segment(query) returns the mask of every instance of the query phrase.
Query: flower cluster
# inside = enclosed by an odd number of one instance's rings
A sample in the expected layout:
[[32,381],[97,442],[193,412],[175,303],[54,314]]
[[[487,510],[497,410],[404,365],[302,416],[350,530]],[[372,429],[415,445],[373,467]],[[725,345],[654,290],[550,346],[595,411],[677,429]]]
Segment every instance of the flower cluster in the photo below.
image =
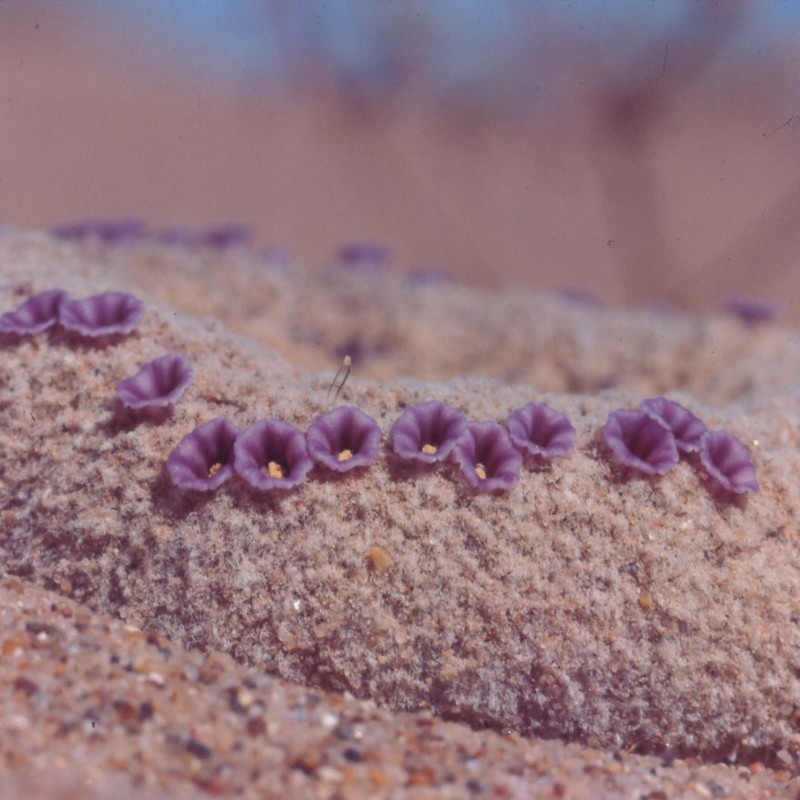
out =
[[135,218],[87,218],[60,224],[50,229],[50,233],[57,239],[78,242],[94,242],[105,245],[118,245],[150,240],[167,245],[174,245],[215,250],[226,250],[231,248],[249,246],[252,240],[252,234],[248,226],[234,223],[220,224],[200,227],[176,226],[152,231],[144,219]]
[[[108,292],[77,300],[69,299],[67,293],[60,289],[53,289],[39,294],[25,301],[17,308],[0,316],[0,333],[17,337],[30,336],[58,326],[78,337],[94,341],[107,337],[118,337],[131,334],[144,314],[144,304],[131,294],[119,292]],[[180,354],[166,354],[147,363],[134,375],[120,382],[117,387],[117,393],[122,404],[131,411],[146,415],[168,412],[194,380],[194,372],[188,361]]]
[[328,413],[321,414],[312,422],[306,435],[289,423],[276,419],[260,420],[242,432],[227,420],[217,419],[201,425],[182,439],[167,459],[167,469],[175,485],[183,489],[213,491],[235,474],[252,488],[263,491],[292,489],[302,483],[314,466],[335,473],[344,473],[371,465],[378,459],[380,441],[380,429],[375,421],[355,407],[341,406]]
[[540,464],[553,457],[567,455],[574,445],[575,431],[565,416],[543,403],[530,403],[507,416],[506,428],[494,421],[468,422],[460,412],[444,403],[431,401],[410,406],[402,413],[392,428],[393,451],[401,458],[426,464],[432,464],[449,458],[458,465],[467,483],[475,490],[484,491],[509,490],[517,484],[525,454]]
[[[235,475],[257,490],[295,489],[315,467],[323,472],[344,473],[373,464],[379,456],[381,434],[377,423],[354,406],[341,406],[312,420],[306,434],[286,422],[273,419],[258,422],[236,436],[233,444],[218,444],[218,431],[207,422],[186,436],[168,458],[168,469],[177,487],[208,491],[218,488],[225,479]],[[428,401],[408,406],[395,421],[389,434],[395,459],[417,469],[429,469],[446,462],[457,466],[465,482],[475,491],[508,491],[518,483],[524,460],[538,467],[552,458],[569,454],[575,445],[575,429],[564,415],[544,403],[531,402],[508,415],[504,426],[494,421],[468,421],[460,411],[441,401]],[[713,484],[721,493],[742,494],[759,490],[753,463],[747,450],[739,440],[725,431],[711,431],[688,409],[663,397],[645,400],[639,409],[612,411],[602,430],[602,438],[610,454],[622,467],[646,476],[662,476],[678,463],[680,457],[696,456]],[[216,427],[228,423],[227,437],[237,428],[225,420],[215,420]]]
[[53,289],[30,298],[13,311],[0,315],[0,333],[21,337],[35,335],[58,325],[66,331],[81,338],[96,339],[103,337],[129,335],[137,326],[144,314],[144,305],[131,294],[120,292],[108,292],[77,300],[71,300],[63,290]]
[[95,241],[110,245],[120,244],[135,241],[143,237],[146,233],[146,222],[139,217],[113,219],[99,218],[88,218],[59,224],[49,231],[55,238],[72,241]]
[[688,409],[674,401],[659,397],[645,400],[638,409],[613,411],[602,429],[602,439],[611,455],[622,467],[647,476],[660,476],[672,469],[682,457],[699,456],[699,464],[705,471],[713,487],[721,494],[738,495],[757,492],[759,488],[754,465],[748,450],[735,436],[724,430],[709,431],[704,423]]
[[[234,436],[235,427],[226,420],[216,420],[202,425],[184,437],[167,460],[167,468],[175,484],[180,488],[208,491],[216,489],[229,477],[236,475],[253,488],[264,491],[296,488],[313,468],[331,473],[344,473],[373,464],[378,458],[381,441],[380,428],[374,420],[353,406],[341,406],[314,418],[305,434],[286,422],[273,419],[260,421],[236,435],[233,445],[220,439],[222,423],[229,424],[224,436]],[[461,412],[443,402],[429,401],[408,406],[401,414],[391,428],[392,449],[397,459],[424,469],[443,462],[456,463],[468,485],[477,491],[501,491],[513,488],[519,480],[524,450],[538,463],[557,455],[566,455],[574,444],[574,429],[564,416],[543,404],[531,403],[510,415],[507,424],[513,433],[498,423],[468,421]]]
[[[167,458],[167,470],[174,484],[183,490],[214,491],[235,475],[257,491],[286,490],[299,486],[313,469],[339,475],[371,466],[379,456],[382,435],[378,424],[355,406],[341,406],[314,418],[305,434],[291,424],[277,419],[259,420],[244,431],[223,417],[210,420],[183,437]],[[542,402],[530,402],[509,414],[502,425],[495,421],[469,421],[460,411],[439,400],[409,405],[394,422],[389,435],[395,459],[422,470],[447,462],[458,467],[465,482],[475,491],[508,491],[518,483],[524,461],[535,467],[572,452],[577,432],[565,415]],[[608,455],[623,468],[648,477],[663,476],[683,458],[690,458],[705,474],[716,491],[723,495],[741,495],[759,491],[754,463],[745,445],[726,430],[711,431],[691,410],[664,397],[646,399],[639,408],[612,411],[600,433]],[[36,295],[0,317],[0,334],[20,337],[33,335],[57,326],[77,336],[92,340],[131,334],[145,313],[140,300],[124,292],[107,292],[72,301],[63,290],[55,289]],[[194,379],[193,367],[182,355],[169,353],[150,361],[116,386],[119,400],[131,413],[146,414],[168,413]],[[368,247],[353,248],[352,260],[375,256]]]
[[391,249],[386,245],[376,242],[360,241],[343,244],[338,251],[338,262],[345,269],[365,275],[377,275],[385,272],[388,268],[392,258]]

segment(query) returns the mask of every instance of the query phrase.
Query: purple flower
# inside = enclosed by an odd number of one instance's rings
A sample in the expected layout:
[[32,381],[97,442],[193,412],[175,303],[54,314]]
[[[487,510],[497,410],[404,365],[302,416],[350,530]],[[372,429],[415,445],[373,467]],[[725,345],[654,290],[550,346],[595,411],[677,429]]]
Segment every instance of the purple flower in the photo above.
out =
[[341,406],[328,413],[320,415],[311,423],[306,436],[308,452],[315,462],[337,472],[345,472],[357,467],[364,467],[374,463],[378,456],[381,436],[380,428],[374,420],[358,409],[352,406]]
[[667,425],[640,410],[617,410],[610,414],[602,432],[603,440],[616,458],[623,466],[631,468],[648,475],[663,475],[678,463],[679,456],[674,437]]
[[158,230],[154,235],[153,238],[157,243],[169,246],[191,246],[195,244],[197,239],[197,233],[195,229],[191,227],[182,225],[175,225]]
[[723,299],[721,305],[723,310],[736,317],[746,325],[754,325],[773,321],[777,315],[777,305],[772,301],[736,295],[731,295]]
[[736,437],[724,430],[707,431],[701,438],[699,454],[701,463],[717,486],[726,492],[737,494],[752,493],[758,492],[759,488],[754,465],[748,449]]
[[210,249],[222,250],[237,247],[249,246],[252,240],[252,233],[249,226],[233,223],[208,226],[200,229],[197,233],[196,244]]
[[252,232],[248,226],[232,223],[200,227],[195,227],[180,225],[165,228],[158,231],[154,238],[160,244],[221,250],[250,245],[252,238]]
[[274,245],[269,245],[259,249],[256,255],[263,264],[280,269],[286,269],[292,265],[293,259],[289,251],[282,247]]
[[217,489],[233,475],[233,456],[234,444],[242,430],[225,418],[216,418],[199,426],[181,440],[168,457],[166,466],[173,483],[180,489],[203,491],[212,491]]
[[291,489],[301,484],[313,466],[307,450],[306,441],[301,431],[286,422],[272,419],[255,423],[240,436],[235,445],[234,466],[236,473],[254,488],[262,490],[283,489]]
[[591,307],[600,309],[606,306],[605,302],[592,292],[582,287],[566,286],[560,288],[557,292],[563,299],[575,304],[587,307]]
[[575,429],[564,414],[541,402],[530,402],[521,408],[511,413],[506,419],[511,441],[515,447],[532,456],[540,458],[548,458],[567,455],[573,448],[576,436]]
[[416,269],[409,273],[407,279],[409,284],[413,286],[448,286],[452,285],[456,282],[452,273],[448,270],[442,267],[432,266],[424,266]]
[[181,396],[194,379],[194,372],[189,362],[183,356],[176,354],[166,354],[147,363],[133,376],[118,383],[117,392],[123,404],[129,408],[139,410],[150,410],[163,409],[173,405]]
[[68,240],[81,240],[94,239],[107,244],[117,244],[134,240],[141,238],[146,233],[146,223],[139,218],[106,219],[98,218],[92,218],[61,224],[51,229],[51,234],[57,238]]
[[341,265],[355,271],[367,274],[378,274],[386,271],[391,260],[391,248],[383,244],[372,242],[353,242],[342,245],[338,251],[338,260]]
[[109,335],[127,335],[133,331],[145,313],[144,304],[131,294],[120,292],[107,292],[79,300],[69,300],[62,303],[59,314],[60,323],[67,330],[87,337],[96,338]]
[[474,489],[482,491],[510,490],[518,483],[522,462],[522,454],[513,446],[507,430],[495,421],[467,423],[467,433],[460,438],[452,452],[452,459],[458,464],[468,483]]
[[707,429],[705,424],[689,410],[676,402],[663,397],[658,397],[644,400],[640,407],[644,412],[658,421],[663,422],[673,433],[678,450],[685,453],[695,452],[699,450],[701,438]]
[[28,299],[16,309],[0,316],[0,333],[23,335],[32,335],[43,331],[55,325],[58,321],[60,307],[67,297],[67,293],[59,289],[54,289],[39,294]]
[[429,464],[445,460],[468,428],[466,420],[462,413],[441,401],[429,401],[408,406],[394,423],[391,432],[393,451],[402,458]]

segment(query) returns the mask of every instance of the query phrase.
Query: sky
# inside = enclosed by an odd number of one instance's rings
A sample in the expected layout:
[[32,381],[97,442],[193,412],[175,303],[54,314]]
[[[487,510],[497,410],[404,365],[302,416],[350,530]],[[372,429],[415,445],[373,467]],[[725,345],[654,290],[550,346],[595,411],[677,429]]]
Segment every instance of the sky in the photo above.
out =
[[[340,241],[363,238],[391,242],[409,263],[443,263],[482,280],[504,264],[508,275],[535,275],[541,286],[565,283],[564,264],[575,265],[573,281],[605,294],[604,286],[624,286],[630,298],[645,264],[649,292],[662,299],[712,295],[720,269],[739,292],[764,287],[751,268],[769,261],[775,281],[796,274],[800,181],[796,152],[800,134],[799,0],[251,0],[0,0],[0,82],[9,112],[0,117],[0,217],[38,227],[81,216],[143,215],[159,224],[233,220],[253,223],[259,241],[281,244],[308,263],[321,263]],[[330,90],[326,76],[334,83],[387,103],[359,103]]]
[[800,0],[535,0],[403,0],[244,0],[123,0],[102,6],[117,24],[144,35],[175,60],[177,69],[209,70],[237,81],[244,76],[280,85],[298,63],[310,59],[346,88],[381,90],[399,83],[412,73],[441,88],[483,87],[490,92],[495,84],[520,79],[512,74],[521,62],[546,72],[548,63],[541,55],[554,38],[575,35],[612,59],[623,45],[660,40],[658,36],[694,35],[708,16],[734,18],[738,9],[744,21],[727,47],[761,50],[800,35]]

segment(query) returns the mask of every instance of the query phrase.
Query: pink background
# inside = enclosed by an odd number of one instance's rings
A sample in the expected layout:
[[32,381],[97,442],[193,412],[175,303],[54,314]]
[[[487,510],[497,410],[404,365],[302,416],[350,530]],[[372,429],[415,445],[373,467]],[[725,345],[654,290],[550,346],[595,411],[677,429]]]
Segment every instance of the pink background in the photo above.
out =
[[45,226],[87,216],[143,216],[155,225],[236,221],[252,224],[259,243],[280,245],[311,264],[323,264],[343,240],[377,239],[395,246],[398,270],[425,264],[443,264],[465,280],[489,285],[509,282],[544,288],[581,284],[612,303],[668,302],[687,308],[709,307],[728,291],[776,298],[791,319],[800,316],[797,302],[800,223],[800,110],[797,54],[780,46],[734,62],[715,60],[715,42],[649,44],[623,69],[577,36],[554,44],[558,77],[537,109],[522,111],[458,107],[411,88],[379,104],[346,96],[313,70],[295,78],[292,91],[279,95],[245,78],[233,85],[208,74],[181,77],[143,41],[126,40],[118,29],[97,30],[108,21],[67,17],[61,4],[33,2],[0,7],[0,221],[19,226]]

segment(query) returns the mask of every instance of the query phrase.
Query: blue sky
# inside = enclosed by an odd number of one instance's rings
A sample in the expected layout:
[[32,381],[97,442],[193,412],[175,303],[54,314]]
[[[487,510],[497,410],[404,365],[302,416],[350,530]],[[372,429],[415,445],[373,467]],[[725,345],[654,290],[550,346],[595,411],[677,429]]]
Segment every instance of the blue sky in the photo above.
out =
[[[341,83],[368,87],[390,81],[404,61],[425,72],[435,84],[489,84],[515,47],[535,55],[537,22],[545,17],[590,39],[594,46],[612,56],[620,41],[657,41],[661,31],[673,34],[682,21],[689,36],[701,10],[736,6],[736,0],[491,0],[230,0],[122,0],[103,9],[113,9],[117,22],[144,35],[185,67],[214,70],[220,77],[254,77],[279,81],[303,55],[311,55]],[[743,4],[749,17],[737,40],[739,46],[761,48],[778,38],[796,37],[800,30],[800,0],[752,0]]]

